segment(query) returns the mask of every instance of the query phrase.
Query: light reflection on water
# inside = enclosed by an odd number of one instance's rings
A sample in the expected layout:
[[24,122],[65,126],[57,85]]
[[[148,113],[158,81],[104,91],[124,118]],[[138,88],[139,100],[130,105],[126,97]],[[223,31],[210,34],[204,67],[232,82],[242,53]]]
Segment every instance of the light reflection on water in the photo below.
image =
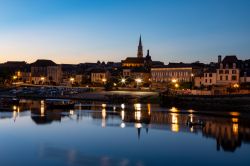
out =
[[[32,103],[24,104],[17,106],[12,106],[9,111],[1,111],[0,114],[1,149],[1,154],[0,158],[5,165],[15,165],[6,152],[15,154],[20,152],[20,148],[24,148],[28,156],[34,157],[30,161],[21,154],[18,155],[20,162],[24,164],[47,165],[153,165],[166,165],[166,163],[174,164],[192,164],[194,155],[197,163],[208,165],[219,163],[224,163],[228,165],[239,164],[248,165],[250,162],[248,155],[250,152],[250,118],[248,114],[243,115],[235,112],[213,115],[202,113],[192,110],[179,110],[174,107],[168,110],[149,104],[143,104],[137,103],[133,105],[110,105],[105,103],[93,104],[80,104],[80,106],[70,110],[46,110],[44,101],[33,101]],[[180,156],[186,160],[179,160]]]

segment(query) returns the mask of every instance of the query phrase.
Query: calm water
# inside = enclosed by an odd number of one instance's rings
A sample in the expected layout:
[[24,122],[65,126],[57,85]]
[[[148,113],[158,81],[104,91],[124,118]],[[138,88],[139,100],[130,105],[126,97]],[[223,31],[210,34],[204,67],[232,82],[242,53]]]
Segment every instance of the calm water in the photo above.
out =
[[[40,101],[27,101],[18,106],[14,106],[9,110],[2,110],[0,113],[0,157],[1,165],[70,165],[100,165],[104,166],[111,165],[139,165],[137,166],[147,165],[250,165],[250,120],[249,115],[240,114],[236,112],[226,113],[215,115],[207,114],[201,114],[192,110],[179,110],[175,108],[167,109],[151,105],[126,105],[123,110],[120,105],[113,106],[98,103],[89,105],[83,104],[79,105],[73,110],[46,110]],[[195,125],[187,125],[187,122],[193,122]]]

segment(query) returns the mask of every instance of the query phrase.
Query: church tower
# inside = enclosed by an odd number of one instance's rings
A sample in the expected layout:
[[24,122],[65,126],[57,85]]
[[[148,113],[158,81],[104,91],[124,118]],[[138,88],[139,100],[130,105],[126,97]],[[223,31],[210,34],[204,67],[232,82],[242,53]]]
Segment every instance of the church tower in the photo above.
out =
[[143,48],[141,38],[141,34],[140,36],[138,48],[137,55],[138,58],[143,58]]

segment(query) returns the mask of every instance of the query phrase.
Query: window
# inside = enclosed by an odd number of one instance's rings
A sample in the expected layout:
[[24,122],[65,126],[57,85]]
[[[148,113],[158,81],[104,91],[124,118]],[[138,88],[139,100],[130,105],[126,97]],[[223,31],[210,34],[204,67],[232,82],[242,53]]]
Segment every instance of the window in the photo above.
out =
[[205,79],[206,84],[207,83],[207,79]]
[[233,81],[237,80],[237,76],[232,76],[232,80],[235,80]]
[[219,70],[219,74],[223,74],[223,70]]
[[210,72],[209,77],[212,77],[212,73],[211,74]]
[[222,80],[222,76],[220,76],[220,80]]
[[210,78],[210,83],[212,83],[212,80]]
[[236,66],[236,63],[233,63],[233,67],[235,70]]
[[226,76],[226,80],[228,80],[228,76]]
[[236,74],[236,70],[232,70],[232,74]]
[[225,70],[225,74],[229,74],[229,70]]
[[205,77],[207,77],[207,73],[205,73]]

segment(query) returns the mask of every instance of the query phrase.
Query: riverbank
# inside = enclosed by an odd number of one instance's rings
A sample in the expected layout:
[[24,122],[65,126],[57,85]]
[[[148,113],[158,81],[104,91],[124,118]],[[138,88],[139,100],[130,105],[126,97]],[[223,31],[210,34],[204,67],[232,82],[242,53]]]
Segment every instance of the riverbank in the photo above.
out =
[[219,110],[228,111],[229,111],[250,112],[250,94],[245,94],[247,95],[212,95],[214,96],[208,95],[160,95],[160,99],[161,103],[159,103],[163,106],[169,107],[174,106],[184,109],[191,109],[208,110],[221,111]]
[[66,99],[77,100],[96,101],[100,101],[114,103],[131,103],[140,102],[145,103],[154,101],[152,99],[158,98],[158,93],[156,92],[151,92],[131,91],[99,91],[97,92],[86,92],[74,94],[60,95],[54,95],[46,94],[42,95],[33,93],[34,94],[26,94],[22,93],[16,94],[8,94],[0,95],[1,98],[9,98],[30,99],[49,99],[47,98],[54,99]]

